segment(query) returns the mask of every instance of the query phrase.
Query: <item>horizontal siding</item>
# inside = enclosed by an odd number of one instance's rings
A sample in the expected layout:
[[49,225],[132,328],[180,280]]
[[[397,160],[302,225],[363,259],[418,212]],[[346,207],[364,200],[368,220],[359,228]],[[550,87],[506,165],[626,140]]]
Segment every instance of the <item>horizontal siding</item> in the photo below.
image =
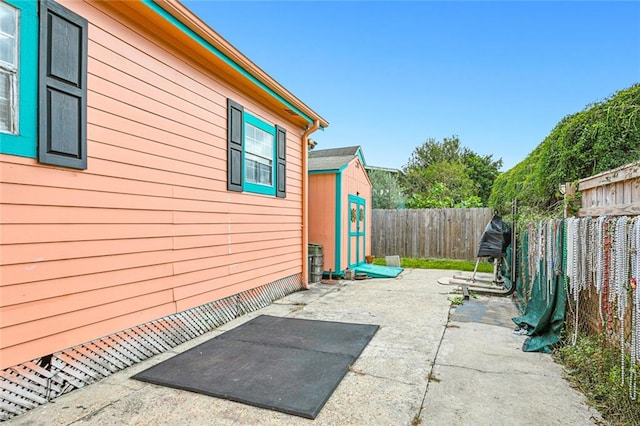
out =
[[[117,254],[134,253],[162,250],[169,250],[173,247],[173,240],[170,236],[161,238],[133,239],[109,240],[104,240],[97,244],[92,241],[83,241],[40,243],[35,247],[31,244],[0,245],[0,257],[3,265],[28,264],[45,261],[89,257],[108,256]],[[203,244],[207,246],[212,244]]]
[[[221,298],[236,294],[240,292],[260,286],[263,281],[272,282],[281,277],[290,275],[299,269],[298,261],[294,262],[284,263],[274,263],[260,271],[260,274],[256,274],[255,269],[238,273],[237,276],[243,280],[239,284],[218,288],[212,285],[205,286],[199,291],[195,291],[193,296],[188,296],[189,292],[187,290],[183,295],[184,297],[177,300],[176,305],[177,311],[182,311],[194,306],[198,306],[213,300],[217,300]],[[182,291],[182,288],[175,290]]]
[[[122,330],[130,327],[130,324],[142,324],[164,316],[169,315],[175,311],[175,302],[165,304],[145,309],[138,310],[95,323],[81,321],[81,326],[55,334],[49,334],[39,339],[35,339],[9,347],[2,348],[2,366],[12,366],[25,361],[25,357],[39,353],[46,348],[54,348],[59,347],[68,348],[76,345],[80,342],[87,342],[93,340],[97,336],[106,336],[114,330]],[[34,358],[42,355],[36,355]]]
[[[89,308],[65,312],[52,318],[34,319],[28,322],[22,322],[9,326],[3,325],[3,340],[0,344],[0,347],[6,347],[8,342],[16,344],[44,337],[50,334],[56,334],[84,325],[96,323],[133,312],[138,311],[173,302],[172,290],[168,289],[158,292],[145,294],[141,296],[109,303],[105,303]],[[22,312],[27,311],[17,307]]]
[[[265,242],[271,247],[278,241],[283,243],[287,240],[295,240],[299,238],[300,233],[297,229],[293,231],[284,231],[276,234],[268,233],[252,233],[238,234],[228,237],[233,245],[230,250],[233,250],[237,244],[257,244]],[[219,243],[220,239],[216,236],[202,235],[196,236],[174,237],[174,249],[190,248],[207,246]]]
[[[205,234],[226,235],[228,231],[228,224],[186,224],[176,225],[154,224],[102,224],[98,226],[91,224],[50,224],[17,224],[3,225],[3,240],[5,244],[71,241],[88,240],[102,240],[128,238],[152,238],[177,235],[196,235]],[[291,226],[286,224],[272,226],[274,231]]]
[[[99,4],[82,2],[63,2],[66,6],[90,20],[88,71],[88,170],[78,171],[41,165],[32,159],[0,155],[0,313],[2,368],[88,341],[129,327],[300,273],[302,269],[302,148],[299,137],[303,130],[260,106],[249,97],[215,79],[215,69],[210,74],[155,39],[102,11]],[[287,195],[286,199],[226,191],[226,98],[232,98],[261,119],[287,128]]]
[[[171,69],[164,67],[154,58],[147,58],[150,63],[145,67],[141,56],[135,52],[137,62],[130,60],[123,51],[117,53],[109,48],[112,38],[99,28],[93,33],[94,39],[90,42],[89,47],[91,54],[91,67],[95,77],[124,88],[129,88],[137,94],[166,105],[173,105],[173,96],[168,92],[180,92],[184,100],[190,104],[190,114],[204,121],[211,122],[211,111],[217,111],[218,115],[212,122],[221,128],[225,128],[225,111],[219,107],[224,101],[224,96],[191,79],[186,79],[181,75],[172,74]],[[124,68],[128,72],[122,72]]]
[[138,266],[149,266],[170,263],[173,255],[171,250],[157,251],[96,257],[34,262],[26,265],[22,264],[2,266],[3,287],[15,284],[37,281],[41,281],[73,276],[83,275],[112,270],[128,269]]
[[[30,160],[29,164],[10,163],[16,159],[6,157],[0,170],[0,183],[40,187],[55,187],[94,190],[98,188],[111,192],[121,192],[138,195],[172,197],[172,186],[168,184],[170,175],[163,175],[167,179],[164,183],[145,182],[138,179],[133,179],[121,172],[124,170],[116,164],[110,163],[116,170],[111,170],[112,176],[99,175],[100,168],[105,162],[91,159],[92,164],[87,172],[76,172],[69,170],[63,170],[35,165]],[[4,203],[17,202],[4,198],[8,196],[6,190],[2,192]],[[77,179],[81,175],[83,179]]]
[[[79,291],[88,291],[103,288],[114,288],[131,283],[148,280],[158,280],[166,277],[173,278],[173,269],[171,264],[144,267],[140,266],[130,269],[102,272],[96,274],[57,278],[46,281],[30,282],[7,286],[0,286],[0,294],[3,305],[0,315],[10,306],[26,303],[33,301],[64,296]],[[31,318],[25,317],[22,321],[27,321]]]
[[[137,31],[121,26],[117,35],[108,28],[110,24],[117,25],[116,20],[100,11],[86,8],[86,17],[93,17],[89,45],[89,56],[107,64],[114,64],[116,68],[132,78],[144,82],[150,82],[160,90],[172,93],[179,93],[194,106],[199,106],[208,111],[212,107],[206,103],[223,105],[225,100],[228,89],[220,85],[211,85],[198,69],[189,65],[185,66],[184,60],[163,49],[158,49],[156,43],[141,36]],[[134,90],[140,93],[148,86],[127,84],[126,87],[135,87]],[[102,49],[95,49],[96,45],[100,45]],[[153,99],[161,98],[154,94]]]
[[[108,114],[108,118],[115,115],[121,118],[126,117],[126,122],[148,123],[144,127],[152,127],[156,130],[169,134],[178,141],[192,139],[216,143],[221,146],[225,143],[222,134],[217,138],[208,133],[162,116],[158,117],[155,113],[140,110],[126,103],[91,91],[88,95],[88,103],[90,107],[88,114],[88,123],[93,125],[92,116],[93,109],[104,111],[117,111],[117,114]],[[113,160],[127,163],[140,164],[139,159],[149,160],[150,157],[157,157],[147,167],[163,169],[163,157],[155,153],[155,145],[163,145],[159,144],[147,143],[153,146],[151,153],[147,154],[148,157],[140,156],[145,153],[132,149],[126,149],[132,157],[126,156],[123,162],[122,153],[106,151],[108,147],[97,145],[91,155],[97,158],[110,159],[114,155]],[[180,150],[180,156],[172,160],[179,160],[172,164],[171,170],[190,158],[194,153],[188,150]],[[212,168],[208,165],[197,168],[186,174],[200,175],[206,169],[210,172],[216,170],[222,170]],[[99,132],[88,131],[88,139],[93,142],[101,142],[93,138],[102,135]],[[124,134],[119,137],[132,139],[130,135]],[[216,164],[221,165],[221,161],[215,161]],[[131,148],[138,148],[135,144]],[[211,132],[217,130],[212,128]]]

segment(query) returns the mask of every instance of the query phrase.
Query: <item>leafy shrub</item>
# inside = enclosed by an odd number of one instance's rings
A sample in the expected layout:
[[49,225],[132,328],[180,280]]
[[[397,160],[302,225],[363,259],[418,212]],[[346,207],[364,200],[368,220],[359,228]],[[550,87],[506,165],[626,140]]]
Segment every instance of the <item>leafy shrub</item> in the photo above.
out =
[[521,204],[540,211],[559,210],[562,196],[558,191],[558,184],[566,182],[573,182],[635,161],[640,160],[640,84],[635,84],[603,101],[590,105],[583,111],[564,117],[551,132],[523,161],[497,177],[494,183],[489,201],[489,205],[504,213],[507,212],[513,198],[518,198]]
[[[603,337],[599,336],[583,336],[578,339],[575,345],[568,345],[560,347],[554,354],[557,361],[564,365],[569,381],[586,396],[591,404],[602,414],[605,419],[615,425],[640,425],[640,401],[632,401],[629,396],[629,388],[627,384],[623,385],[621,379],[621,356],[620,349],[607,346]],[[628,355],[625,360],[625,372],[632,368],[640,369],[638,366],[631,367]]]

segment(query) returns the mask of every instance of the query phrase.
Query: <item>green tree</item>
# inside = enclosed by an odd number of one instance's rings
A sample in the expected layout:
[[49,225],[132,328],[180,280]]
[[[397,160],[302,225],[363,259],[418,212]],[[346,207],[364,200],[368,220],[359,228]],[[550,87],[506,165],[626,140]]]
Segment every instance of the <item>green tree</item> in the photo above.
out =
[[436,182],[430,189],[429,194],[414,194],[406,200],[406,204],[407,208],[417,209],[430,208],[465,208],[482,207],[483,205],[479,197],[475,196],[471,196],[465,199],[456,202],[453,198],[449,196],[450,191],[442,182]]
[[454,203],[453,199],[447,195],[448,193],[447,189],[443,183],[437,182],[430,188],[428,193],[415,193],[410,197],[407,200],[406,204],[408,208],[416,209],[429,208],[448,208],[453,207]]
[[461,160],[462,152],[460,141],[457,135],[454,135],[450,138],[445,137],[441,143],[434,138],[427,139],[423,145],[416,148],[412,154],[406,168],[411,169],[428,167],[429,165],[446,161],[451,162],[457,162]]
[[369,169],[367,172],[373,186],[372,195],[372,208],[377,209],[395,209],[404,207],[405,198],[399,183],[398,173],[377,169]]
[[499,174],[499,169],[502,165],[502,159],[494,161],[491,155],[482,156],[461,145],[459,138],[455,135],[440,142],[433,138],[427,139],[423,145],[416,148],[412,154],[410,160],[403,170],[404,174],[401,183],[408,198],[407,206],[414,208],[423,208],[441,204],[446,207],[463,206],[480,206],[485,205],[489,197],[493,182]]
[[462,161],[466,167],[466,171],[470,179],[476,184],[477,190],[477,195],[480,199],[483,205],[487,205],[495,179],[500,175],[499,169],[503,166],[502,158],[494,161],[492,155],[481,156],[465,147],[462,152]]

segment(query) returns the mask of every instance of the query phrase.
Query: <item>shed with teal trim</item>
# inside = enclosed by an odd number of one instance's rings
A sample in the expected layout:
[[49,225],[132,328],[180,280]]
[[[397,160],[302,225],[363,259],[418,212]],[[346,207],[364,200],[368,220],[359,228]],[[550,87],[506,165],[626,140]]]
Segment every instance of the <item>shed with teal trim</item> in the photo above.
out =
[[372,186],[365,169],[366,164],[361,146],[345,147],[310,151],[308,167],[309,173],[309,241],[323,246],[324,273],[331,272],[341,277],[346,270],[365,263],[366,256],[371,255],[371,208]]

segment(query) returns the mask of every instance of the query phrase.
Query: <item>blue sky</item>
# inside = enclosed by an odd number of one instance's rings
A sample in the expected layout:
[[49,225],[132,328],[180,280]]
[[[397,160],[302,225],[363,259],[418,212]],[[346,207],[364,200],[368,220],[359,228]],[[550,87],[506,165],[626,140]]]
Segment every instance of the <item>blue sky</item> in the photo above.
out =
[[197,0],[183,2],[215,30],[296,96],[330,122],[329,127],[312,135],[322,149],[361,144],[368,165],[401,169],[408,161],[414,149],[430,138],[441,140],[454,134],[459,136],[462,144],[480,154],[503,159],[505,171],[523,160],[550,132],[561,119],[640,80],[640,2],[543,1],[535,2],[331,1],[218,1]]

